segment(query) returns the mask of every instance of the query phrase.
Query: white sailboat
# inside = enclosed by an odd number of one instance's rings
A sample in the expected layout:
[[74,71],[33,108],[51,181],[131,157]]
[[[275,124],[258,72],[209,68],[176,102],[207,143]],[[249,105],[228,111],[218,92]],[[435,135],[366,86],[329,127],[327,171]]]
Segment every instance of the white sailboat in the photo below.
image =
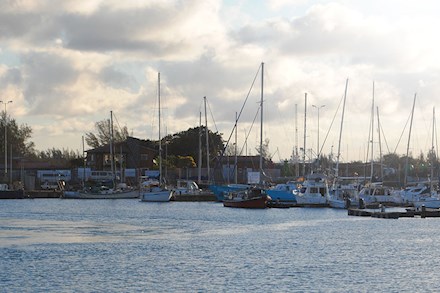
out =
[[382,182],[374,182],[374,154],[373,150],[374,142],[373,138],[374,136],[374,89],[374,82],[373,84],[373,93],[371,113],[371,119],[370,134],[369,143],[371,143],[371,158],[370,177],[371,183],[367,184],[360,190],[358,195],[359,199],[359,205],[362,206],[366,205],[387,204],[400,204],[401,200],[399,196],[396,196],[392,189],[388,187],[384,186]]
[[431,158],[431,176],[429,185],[421,183],[416,185],[417,186],[408,187],[401,191],[401,195],[403,199],[403,201],[412,204],[416,208],[420,208],[422,207],[436,209],[440,208],[440,201],[439,194],[433,190],[434,166],[434,162],[436,158],[435,147],[434,149],[435,126],[435,108],[433,108],[432,113],[432,137]]
[[128,186],[124,183],[116,184],[115,171],[114,166],[113,135],[113,113],[114,112],[110,111],[110,145],[109,143],[110,151],[111,170],[112,178],[112,187],[109,187],[103,184],[99,185],[91,186],[78,191],[71,191],[63,190],[63,198],[76,199],[119,199],[138,198],[139,196],[138,190]]
[[357,198],[357,191],[356,187],[352,184],[344,184],[339,176],[339,172],[340,152],[343,126],[345,110],[346,99],[348,86],[348,78],[346,81],[342,112],[338,148],[336,165],[335,176],[332,186],[329,193],[328,199],[328,203],[330,207],[335,208],[347,208],[351,205],[358,201]]
[[165,186],[162,185],[162,158],[161,135],[161,118],[160,95],[160,73],[158,73],[158,110],[159,130],[158,128],[159,136],[159,181],[144,177],[141,177],[140,180],[139,194],[141,201],[146,202],[167,202],[171,200],[172,194],[172,190],[168,190]]

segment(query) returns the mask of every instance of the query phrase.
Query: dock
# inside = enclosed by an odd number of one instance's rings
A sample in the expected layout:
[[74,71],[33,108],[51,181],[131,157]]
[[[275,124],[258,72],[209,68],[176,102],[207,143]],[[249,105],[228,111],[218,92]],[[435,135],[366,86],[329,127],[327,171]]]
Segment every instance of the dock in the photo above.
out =
[[26,191],[25,192],[25,198],[60,198],[62,195],[62,191],[54,190],[28,190]]
[[435,217],[440,217],[440,209],[432,209],[423,207],[419,209],[413,208],[408,208],[403,211],[396,211],[394,210],[388,211],[383,207],[378,210],[364,209],[352,208],[348,209],[348,215],[351,216],[367,217],[389,219],[410,218],[418,217],[422,218]]
[[202,192],[198,194],[173,194],[172,198],[170,199],[173,201],[188,202],[207,201],[217,201],[217,199],[215,195],[211,192]]

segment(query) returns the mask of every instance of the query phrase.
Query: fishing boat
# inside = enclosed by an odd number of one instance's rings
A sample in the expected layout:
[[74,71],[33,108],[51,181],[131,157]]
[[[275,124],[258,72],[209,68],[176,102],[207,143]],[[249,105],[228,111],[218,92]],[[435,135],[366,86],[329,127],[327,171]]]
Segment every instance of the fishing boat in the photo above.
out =
[[318,173],[314,173],[307,176],[305,181],[303,183],[299,193],[297,194],[296,199],[298,205],[313,207],[322,207],[328,205],[327,200],[329,196],[329,191],[328,186],[326,180],[326,175]]
[[168,189],[163,183],[162,176],[162,157],[161,134],[161,117],[160,94],[160,73],[158,73],[158,88],[157,92],[158,100],[158,115],[159,125],[158,130],[159,140],[158,138],[159,146],[159,180],[152,179],[147,177],[140,177],[140,183],[139,194],[141,201],[146,202],[167,202],[171,200],[172,194],[172,190]]
[[271,199],[269,195],[268,196],[263,188],[253,187],[245,190],[233,191],[228,193],[228,197],[223,200],[224,207],[240,208],[259,209],[263,209],[268,207],[268,203]]

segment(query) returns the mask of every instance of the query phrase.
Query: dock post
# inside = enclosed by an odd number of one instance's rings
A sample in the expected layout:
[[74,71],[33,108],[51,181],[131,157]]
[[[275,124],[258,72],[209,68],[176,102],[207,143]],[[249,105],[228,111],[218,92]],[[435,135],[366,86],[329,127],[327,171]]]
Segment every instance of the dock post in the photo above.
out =
[[425,205],[422,205],[421,208],[421,218],[426,218],[426,209]]

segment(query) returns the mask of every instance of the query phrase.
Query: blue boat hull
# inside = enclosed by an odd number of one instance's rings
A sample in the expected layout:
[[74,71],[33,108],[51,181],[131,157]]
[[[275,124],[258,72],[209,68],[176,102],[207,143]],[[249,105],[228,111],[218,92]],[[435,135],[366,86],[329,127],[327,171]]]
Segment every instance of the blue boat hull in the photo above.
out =
[[266,192],[272,199],[273,201],[288,202],[296,202],[296,196],[291,191],[271,190],[269,188]]
[[244,189],[245,189],[249,186],[243,185],[210,185],[209,188],[212,191],[216,197],[217,201],[223,202],[228,193],[232,191],[236,191]]

